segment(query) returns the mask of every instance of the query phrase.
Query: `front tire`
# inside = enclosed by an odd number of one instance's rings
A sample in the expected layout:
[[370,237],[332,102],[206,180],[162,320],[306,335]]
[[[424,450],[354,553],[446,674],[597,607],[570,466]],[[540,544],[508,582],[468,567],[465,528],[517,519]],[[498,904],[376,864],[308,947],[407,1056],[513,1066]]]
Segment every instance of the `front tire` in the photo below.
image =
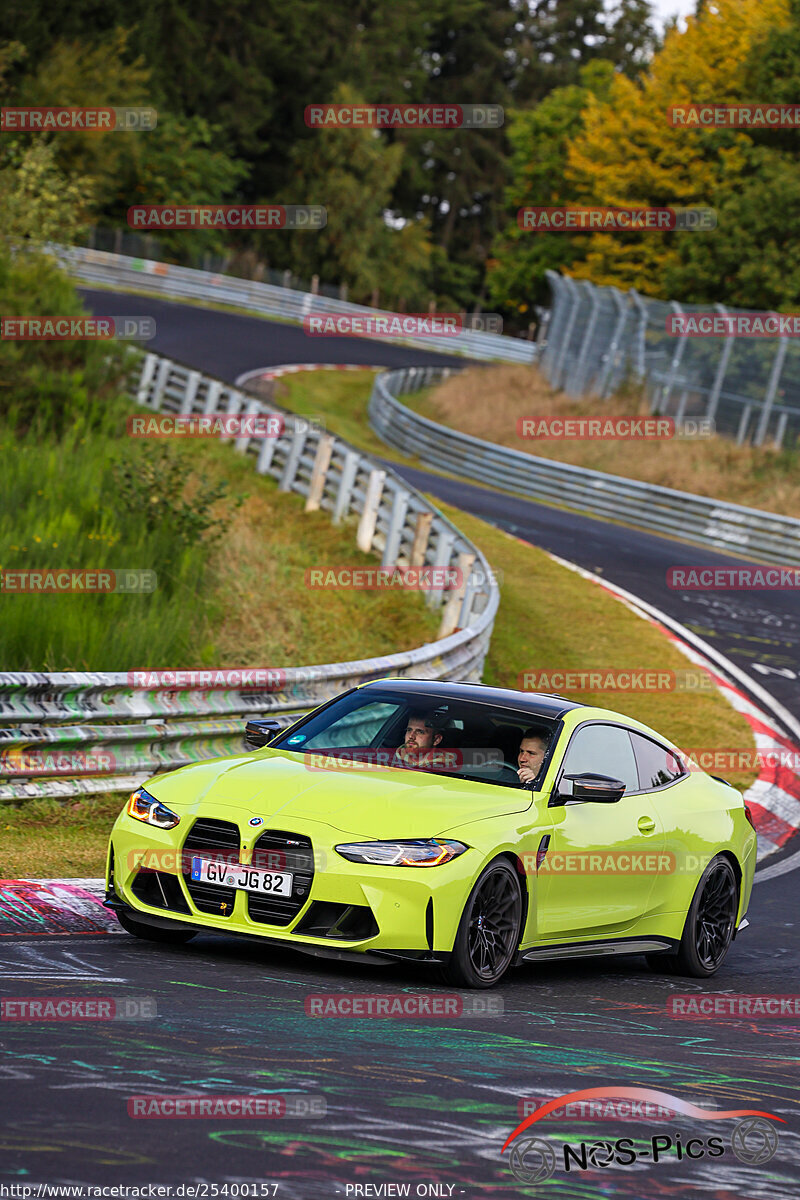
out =
[[183,929],[170,929],[159,927],[138,921],[123,910],[117,910],[116,915],[121,926],[129,933],[139,938],[156,942],[170,944],[184,944],[196,936],[196,932]]
[[452,985],[480,989],[490,988],[499,983],[513,962],[519,944],[523,909],[522,893],[517,873],[507,861],[498,859],[483,870],[471,892],[461,917],[451,956],[443,971],[445,980]]
[[712,976],[719,970],[728,952],[734,933],[739,900],[737,880],[729,860],[721,855],[712,859],[699,882],[688,912],[680,945],[676,954],[655,954],[646,956],[648,963],[654,971],[669,974],[705,978]]

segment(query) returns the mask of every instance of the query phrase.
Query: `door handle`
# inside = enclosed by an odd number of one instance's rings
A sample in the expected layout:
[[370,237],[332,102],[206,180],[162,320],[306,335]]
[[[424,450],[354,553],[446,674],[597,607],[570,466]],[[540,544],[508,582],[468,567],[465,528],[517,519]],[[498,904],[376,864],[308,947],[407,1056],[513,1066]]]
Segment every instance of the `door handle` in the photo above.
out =
[[643,814],[638,821],[638,828],[641,833],[648,834],[654,832],[656,825],[656,821],[651,817]]

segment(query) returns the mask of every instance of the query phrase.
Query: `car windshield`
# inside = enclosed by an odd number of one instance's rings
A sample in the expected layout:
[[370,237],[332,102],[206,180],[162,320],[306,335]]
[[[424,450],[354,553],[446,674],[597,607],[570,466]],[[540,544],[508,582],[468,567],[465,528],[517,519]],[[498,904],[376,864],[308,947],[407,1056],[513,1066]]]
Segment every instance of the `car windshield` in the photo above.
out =
[[556,742],[557,723],[529,711],[474,701],[439,698],[428,689],[417,693],[372,687],[351,691],[291,728],[288,732],[269,743],[270,749],[281,749],[315,756],[321,768],[349,763],[359,767],[408,769],[509,787],[539,789]]

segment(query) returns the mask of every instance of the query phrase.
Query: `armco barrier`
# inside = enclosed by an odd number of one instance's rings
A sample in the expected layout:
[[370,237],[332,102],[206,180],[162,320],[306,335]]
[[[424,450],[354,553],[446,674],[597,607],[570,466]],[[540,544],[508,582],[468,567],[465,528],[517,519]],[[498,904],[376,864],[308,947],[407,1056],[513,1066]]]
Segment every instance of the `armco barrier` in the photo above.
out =
[[[307,510],[325,508],[336,524],[358,513],[358,544],[364,551],[378,551],[384,564],[461,568],[465,582],[449,599],[440,590],[427,593],[428,604],[443,611],[439,639],[416,649],[360,661],[287,668],[261,692],[252,687],[191,690],[159,680],[160,686],[133,686],[126,673],[0,673],[0,793],[0,801],[130,789],[156,771],[240,750],[246,716],[274,716],[284,724],[355,684],[388,675],[479,681],[499,601],[499,591],[486,558],[449,520],[391,470],[305,420],[284,412],[284,429],[280,438],[231,438],[235,451],[251,456],[256,471],[277,480],[281,489],[305,495]],[[141,406],[167,413],[255,413],[282,411],[208,376],[147,353],[133,382],[133,393]]]
[[516,494],[609,519],[669,537],[675,537],[776,564],[800,566],[800,520],[724,502],[534,456],[485,441],[438,424],[411,411],[395,398],[446,378],[459,368],[405,368],[379,375],[375,380],[369,410],[371,426],[388,444],[419,459],[427,465]]
[[[300,323],[311,313],[341,314],[355,316],[394,316],[399,315],[318,295],[151,260],[133,258],[85,248],[52,246],[51,250],[70,274],[81,281],[117,287],[123,290],[144,290],[179,299],[191,299],[228,304],[254,312]],[[381,338],[433,351],[476,359],[528,363],[536,358],[538,347],[530,341],[485,332],[465,331],[456,337],[440,336],[416,336],[399,339]]]

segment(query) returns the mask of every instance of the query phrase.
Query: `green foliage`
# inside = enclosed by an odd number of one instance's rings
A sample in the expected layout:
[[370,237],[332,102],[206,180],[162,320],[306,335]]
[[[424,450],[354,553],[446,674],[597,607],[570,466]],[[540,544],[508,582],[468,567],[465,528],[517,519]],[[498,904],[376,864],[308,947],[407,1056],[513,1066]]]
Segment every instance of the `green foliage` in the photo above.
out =
[[505,192],[510,221],[495,243],[488,273],[489,295],[494,306],[524,322],[533,318],[532,305],[547,303],[550,291],[545,278],[545,270],[567,271],[584,256],[587,239],[561,233],[543,234],[521,229],[516,220],[517,209],[526,206],[559,206],[577,202],[579,196],[564,180],[570,143],[583,127],[583,114],[591,97],[605,101],[615,76],[612,63],[599,60],[582,68],[579,84],[558,88],[531,111],[515,111],[511,116],[509,135],[511,141],[513,182]]
[[[231,514],[215,512],[215,506],[229,495],[228,484],[224,481],[213,484],[202,479],[198,481],[191,461],[186,456],[180,456],[169,446],[139,446],[111,465],[116,501],[149,532],[167,529],[179,545],[189,547],[196,546],[204,540],[211,543],[221,538],[229,524]],[[244,504],[244,496],[233,501],[234,509]]]

